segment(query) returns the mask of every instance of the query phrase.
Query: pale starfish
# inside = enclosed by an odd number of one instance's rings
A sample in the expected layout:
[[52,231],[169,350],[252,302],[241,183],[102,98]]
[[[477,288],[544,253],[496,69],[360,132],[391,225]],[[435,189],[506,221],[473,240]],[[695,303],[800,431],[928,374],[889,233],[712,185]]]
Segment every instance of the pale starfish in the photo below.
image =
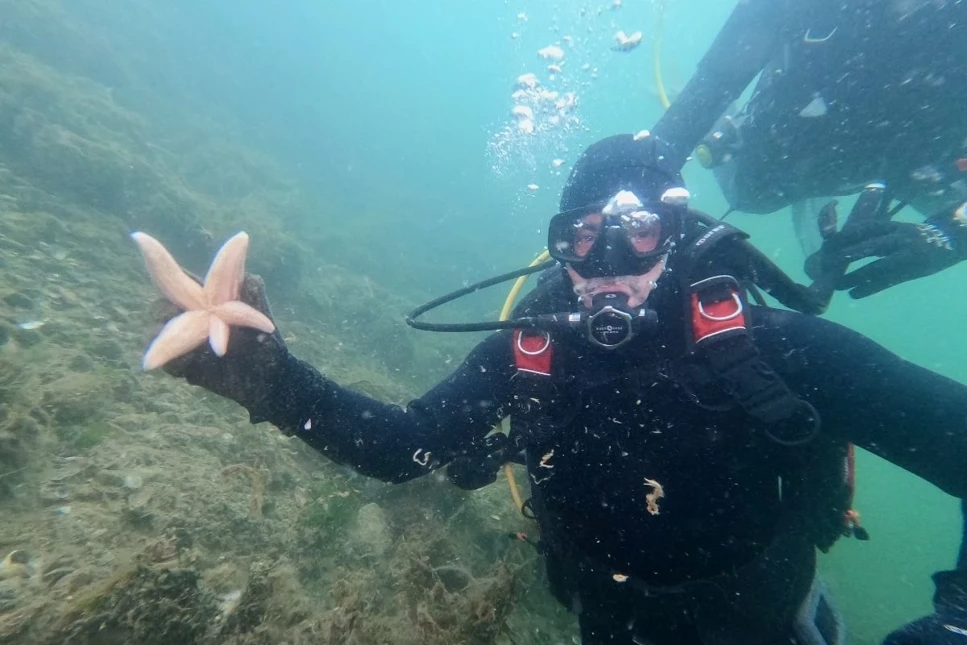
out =
[[186,273],[160,242],[145,233],[135,232],[130,235],[139,246],[152,279],[167,298],[184,312],[169,321],[149,346],[143,360],[144,369],[154,369],[197,348],[207,340],[216,356],[224,356],[227,351],[231,325],[254,328],[266,333],[273,333],[276,327],[269,318],[258,310],[239,300],[249,239],[246,233],[240,232],[228,240],[219,250],[209,269],[203,287]]

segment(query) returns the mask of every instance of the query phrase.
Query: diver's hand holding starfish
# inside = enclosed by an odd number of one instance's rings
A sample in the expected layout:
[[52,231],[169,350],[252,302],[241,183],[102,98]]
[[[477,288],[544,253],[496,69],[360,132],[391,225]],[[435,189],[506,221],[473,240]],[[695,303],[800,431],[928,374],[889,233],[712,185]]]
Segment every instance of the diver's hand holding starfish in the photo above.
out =
[[135,232],[130,236],[138,244],[153,281],[170,301],[183,310],[183,314],[171,318],[148,348],[143,363],[145,369],[154,369],[197,348],[207,340],[215,354],[221,358],[227,351],[231,326],[250,327],[266,333],[274,333],[275,326],[268,316],[239,300],[249,239],[246,233],[240,232],[228,240],[217,253],[205,278],[204,286],[200,285],[185,272],[160,242],[145,233]]

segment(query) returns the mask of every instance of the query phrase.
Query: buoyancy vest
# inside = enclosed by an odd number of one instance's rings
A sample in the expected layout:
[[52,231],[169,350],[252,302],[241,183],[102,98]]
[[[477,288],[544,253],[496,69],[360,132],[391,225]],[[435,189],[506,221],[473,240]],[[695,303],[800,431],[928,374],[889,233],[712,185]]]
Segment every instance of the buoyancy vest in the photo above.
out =
[[[826,552],[841,535],[867,537],[852,506],[855,483],[853,445],[820,435],[820,413],[790,390],[781,377],[762,359],[751,332],[747,295],[757,282],[769,284],[771,280],[755,274],[734,243],[743,234],[728,225],[698,228],[683,244],[673,268],[684,313],[682,317],[683,354],[676,359],[634,365],[635,374],[614,375],[616,379],[630,376],[641,382],[657,378],[670,378],[687,393],[694,404],[715,412],[741,408],[769,439],[785,449],[791,476],[783,478],[783,501],[808,518],[804,525],[809,527],[817,547]],[[535,330],[514,330],[510,339],[517,373],[514,380],[516,389],[510,436],[504,451],[506,461],[542,443],[569,421],[568,400],[574,398],[572,369],[551,333]],[[565,305],[560,300],[572,298],[567,277],[558,267],[541,276],[538,285],[518,307],[520,312],[558,311]],[[526,510],[541,522],[540,500],[533,497]],[[552,543],[554,528],[541,523],[542,540]]]

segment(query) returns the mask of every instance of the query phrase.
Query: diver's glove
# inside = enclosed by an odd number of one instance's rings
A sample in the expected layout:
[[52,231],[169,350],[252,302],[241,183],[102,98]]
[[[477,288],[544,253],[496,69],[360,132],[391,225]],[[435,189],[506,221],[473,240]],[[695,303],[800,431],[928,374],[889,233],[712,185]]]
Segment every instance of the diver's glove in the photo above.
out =
[[[268,419],[279,398],[277,390],[284,381],[284,372],[292,360],[279,331],[269,334],[247,327],[232,327],[227,352],[223,357],[215,356],[207,343],[187,354],[169,362],[163,368],[166,372],[238,403],[248,410],[253,424]],[[260,277],[246,274],[239,298],[272,319],[263,281]],[[181,312],[172,304],[166,300],[158,304],[156,317],[162,324]]]
[[898,222],[880,219],[867,221],[828,236],[819,252],[807,262],[807,267],[829,265],[846,264],[872,257],[879,259],[842,275],[835,283],[836,290],[847,290],[852,298],[863,298],[904,282],[927,276],[952,266],[967,258],[967,227],[965,219],[965,203],[952,215],[936,216],[921,224]]
[[943,571],[934,574],[936,589],[934,599],[935,613],[916,620],[893,632],[884,640],[883,645],[963,645],[967,640],[967,571]]

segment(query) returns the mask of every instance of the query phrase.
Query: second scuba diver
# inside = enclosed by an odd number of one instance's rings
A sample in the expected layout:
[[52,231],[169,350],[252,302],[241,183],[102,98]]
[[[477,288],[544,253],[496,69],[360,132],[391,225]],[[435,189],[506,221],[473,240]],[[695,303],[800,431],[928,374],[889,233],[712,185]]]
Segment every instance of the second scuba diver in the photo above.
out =
[[[955,0],[745,0],[739,2],[700,62],[693,77],[651,132],[665,141],[679,164],[695,149],[696,158],[713,171],[732,209],[767,214],[791,205],[803,246],[813,247],[811,217],[805,199],[857,193],[869,182],[885,182],[891,195],[929,218],[924,224],[882,218],[827,239],[817,259],[835,264],[873,257],[876,261],[840,276],[835,286],[858,298],[949,268],[967,258],[967,122],[963,108],[967,99],[967,3]],[[748,102],[741,109],[719,118],[758,75],[758,80]]]
[[[903,360],[859,334],[831,322],[797,312],[750,305],[745,295],[755,282],[770,282],[731,226],[711,224],[690,209],[678,169],[658,163],[657,139],[614,136],[592,145],[577,162],[562,194],[561,211],[549,224],[548,249],[554,260],[510,321],[490,325],[501,329],[478,344],[455,372],[403,409],[343,388],[288,352],[278,332],[267,336],[242,327],[233,332],[228,354],[220,359],[202,348],[169,365],[169,371],[246,407],[253,423],[268,421],[337,462],[386,482],[404,482],[448,465],[450,480],[469,489],[493,482],[501,462],[520,459],[526,464],[532,496],[527,506],[539,522],[541,546],[554,595],[578,614],[584,644],[727,645],[842,644],[843,626],[816,573],[816,554],[845,534],[865,537],[851,506],[851,443],[861,446],[964,500],[967,495],[967,387]],[[962,642],[967,625],[967,553],[962,546],[956,569],[935,573],[935,612],[890,635],[890,645]],[[245,298],[268,313],[263,294],[249,279]],[[513,419],[510,437],[490,432],[508,414]]]

